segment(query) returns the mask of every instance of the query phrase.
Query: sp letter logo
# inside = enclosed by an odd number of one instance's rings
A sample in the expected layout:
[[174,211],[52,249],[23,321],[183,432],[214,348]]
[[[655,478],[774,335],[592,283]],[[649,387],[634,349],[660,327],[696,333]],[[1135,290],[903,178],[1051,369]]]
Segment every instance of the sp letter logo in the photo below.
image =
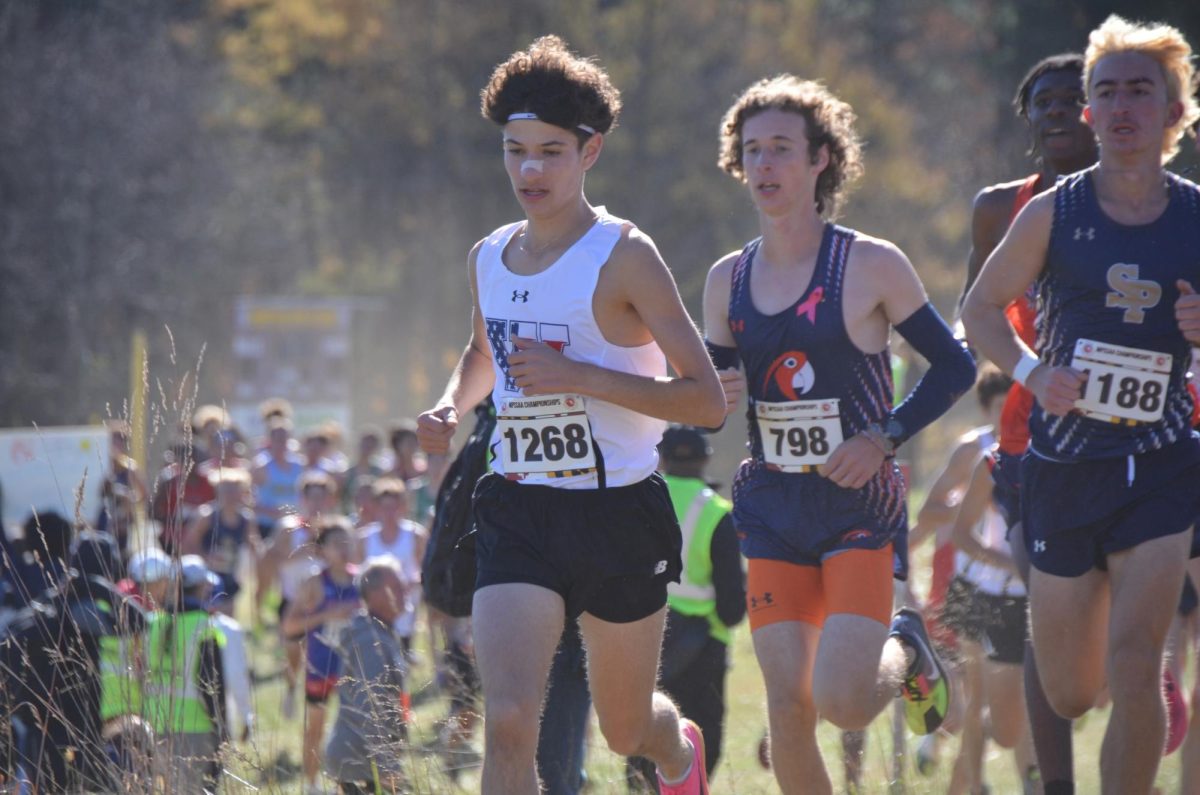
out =
[[512,294],[511,301],[515,303],[527,303],[529,299],[530,291],[527,290],[523,291],[513,289]]
[[1107,273],[1107,283],[1111,290],[1106,297],[1105,307],[1124,309],[1123,323],[1142,324],[1145,318],[1145,312],[1154,307],[1161,301],[1162,287],[1156,281],[1139,279],[1139,266],[1135,264],[1117,263],[1110,267]]

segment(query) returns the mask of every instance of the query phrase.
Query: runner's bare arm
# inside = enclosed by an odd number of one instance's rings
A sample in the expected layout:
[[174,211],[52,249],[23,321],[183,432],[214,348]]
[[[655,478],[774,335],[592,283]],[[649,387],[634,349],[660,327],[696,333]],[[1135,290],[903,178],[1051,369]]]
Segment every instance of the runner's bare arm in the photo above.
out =
[[[1021,295],[1038,276],[1044,266],[1052,227],[1054,194],[1049,192],[1035,197],[1018,215],[1000,244],[986,262],[964,305],[963,318],[968,337],[981,353],[1010,375],[1024,356],[1036,356],[1018,337],[1005,315],[1007,305]],[[1042,408],[1053,414],[1064,415],[1073,410],[1084,382],[1083,374],[1068,367],[1051,368],[1039,364],[1027,376],[1025,384],[1035,395]]]
[[729,323],[729,307],[733,270],[741,252],[732,252],[719,260],[713,265],[708,274],[704,291],[703,306],[703,317],[705,338],[716,345],[733,348],[735,341]]
[[896,327],[929,301],[925,288],[907,256],[898,247],[884,241],[864,240],[855,244],[859,254],[869,254],[862,258],[862,264],[866,267],[862,277],[878,288],[880,304],[890,326]]
[[1180,294],[1174,306],[1178,328],[1184,336],[1193,347],[1200,346],[1200,296],[1191,282],[1184,280],[1177,280],[1176,287]]
[[951,455],[944,468],[930,488],[917,515],[916,526],[910,533],[910,549],[918,546],[924,538],[939,527],[952,522],[956,513],[956,507],[950,503],[951,493],[960,488],[969,481],[973,467],[978,460],[982,452],[977,440],[972,439],[960,443]]
[[736,344],[730,327],[728,313],[733,269],[741,252],[733,252],[720,260],[710,269],[705,286],[703,303],[704,336],[726,398],[726,415],[736,411],[746,390],[745,376],[736,364],[728,366],[736,361]]
[[281,620],[281,629],[287,636],[295,636],[308,632],[311,628],[319,626],[321,622],[314,620],[320,616],[315,612],[321,601],[323,588],[319,574],[308,578],[302,583],[298,591],[296,599],[287,605]]
[[246,542],[252,556],[256,558],[260,555],[263,545],[263,540],[255,522],[251,522],[247,531]]
[[201,507],[195,516],[189,520],[186,526],[181,543],[181,554],[203,554],[202,545],[204,534],[208,531],[214,515],[212,508],[206,505]]
[[444,393],[435,406],[417,417],[417,437],[423,450],[430,455],[447,454],[461,415],[471,410],[491,392],[494,384],[494,373],[478,296],[476,269],[476,260],[482,241],[473,247],[468,257],[468,268],[472,297],[472,331],[470,340],[451,375]]
[[960,314],[967,295],[977,278],[986,260],[998,245],[1003,237],[1006,230],[1015,191],[1012,185],[1001,185],[983,189],[976,195],[973,205],[971,236],[971,248],[968,255],[966,280],[958,302],[957,308]]
[[974,531],[985,512],[992,498],[994,487],[990,470],[984,459],[978,459],[970,478],[970,482],[957,512],[952,529],[952,543],[966,555],[987,565],[1004,569],[1014,574],[1018,573],[1011,555],[982,544]]
[[840,486],[860,489],[877,471],[894,449],[949,410],[974,381],[975,367],[973,359],[929,302],[923,286],[907,257],[893,244],[881,240],[861,239],[856,244],[848,265],[847,280],[868,287],[872,307],[881,311],[888,325],[902,336],[931,366],[901,403],[860,433],[842,443],[829,459],[818,471]]
[[[894,245],[873,239],[862,239],[855,243],[850,267],[854,268],[854,278],[857,283],[870,285],[876,292],[873,298],[891,326],[910,316],[927,302],[925,291],[907,258]],[[885,463],[887,455],[879,440],[866,433],[860,433],[843,441],[824,464],[819,465],[818,472],[843,488],[859,489],[866,485]]]
[[716,427],[724,420],[726,403],[721,386],[696,327],[685,310],[671,274],[649,239],[634,230],[617,245],[604,269],[612,281],[613,295],[626,303],[662,350],[677,376],[654,378],[625,373],[569,359],[546,344],[514,337],[517,352],[509,356],[509,373],[526,395],[574,392],[604,400],[650,417],[704,427]]

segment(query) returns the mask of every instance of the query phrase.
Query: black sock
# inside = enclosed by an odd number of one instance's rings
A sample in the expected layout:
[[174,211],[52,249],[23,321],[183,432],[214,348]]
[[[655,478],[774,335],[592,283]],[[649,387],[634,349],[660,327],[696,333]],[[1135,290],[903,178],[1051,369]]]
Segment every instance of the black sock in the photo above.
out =
[[1071,722],[1057,714],[1049,704],[1041,685],[1032,644],[1027,641],[1025,649],[1024,673],[1025,695],[1037,763],[1042,780],[1046,783],[1045,795],[1069,795],[1074,792],[1073,777],[1073,743]]

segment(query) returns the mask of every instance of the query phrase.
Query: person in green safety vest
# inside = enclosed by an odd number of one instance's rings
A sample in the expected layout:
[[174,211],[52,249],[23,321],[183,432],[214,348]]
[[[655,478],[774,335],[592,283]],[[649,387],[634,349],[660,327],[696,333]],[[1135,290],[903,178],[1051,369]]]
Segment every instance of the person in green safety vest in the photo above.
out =
[[[683,535],[683,569],[680,582],[668,584],[668,618],[663,644],[660,678],[660,689],[676,702],[682,716],[698,723],[705,740],[705,764],[710,782],[721,751],[725,705],[725,681],[732,628],[744,619],[746,611],[745,577],[729,501],[717,494],[704,477],[712,452],[705,435],[690,426],[670,425],[659,446],[660,464]],[[635,759],[635,764],[653,782],[653,766]]]
[[151,753],[153,734],[148,722],[143,719],[142,680],[145,673],[143,648],[144,634],[141,628],[152,618],[151,614],[168,601],[170,591],[177,586],[178,565],[160,550],[153,548],[133,554],[126,569],[130,579],[117,583],[117,587],[142,614],[142,622],[136,631],[101,637],[99,645],[99,666],[101,678],[100,716],[103,723],[102,735],[121,771],[134,771]]
[[219,580],[207,567],[199,556],[187,555],[181,559],[182,596],[178,604],[154,615],[145,638],[146,674],[143,690],[144,709],[157,738],[156,765],[164,791],[176,793],[197,793],[216,790],[220,767],[219,748],[227,739],[225,679],[222,660],[223,635],[207,610],[207,596]]

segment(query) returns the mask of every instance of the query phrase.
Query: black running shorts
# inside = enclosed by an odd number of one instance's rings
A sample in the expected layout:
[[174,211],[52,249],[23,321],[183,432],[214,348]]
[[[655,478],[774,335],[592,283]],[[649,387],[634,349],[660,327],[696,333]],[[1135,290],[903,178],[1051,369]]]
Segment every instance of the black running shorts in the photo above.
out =
[[656,474],[629,486],[600,489],[563,489],[540,485],[523,485],[492,472],[480,479],[473,493],[477,565],[476,590],[496,584],[527,583],[551,589],[563,598],[568,619],[586,612],[604,621],[624,624],[650,616],[666,605],[668,582],[678,582],[681,570],[681,534],[665,482]]

